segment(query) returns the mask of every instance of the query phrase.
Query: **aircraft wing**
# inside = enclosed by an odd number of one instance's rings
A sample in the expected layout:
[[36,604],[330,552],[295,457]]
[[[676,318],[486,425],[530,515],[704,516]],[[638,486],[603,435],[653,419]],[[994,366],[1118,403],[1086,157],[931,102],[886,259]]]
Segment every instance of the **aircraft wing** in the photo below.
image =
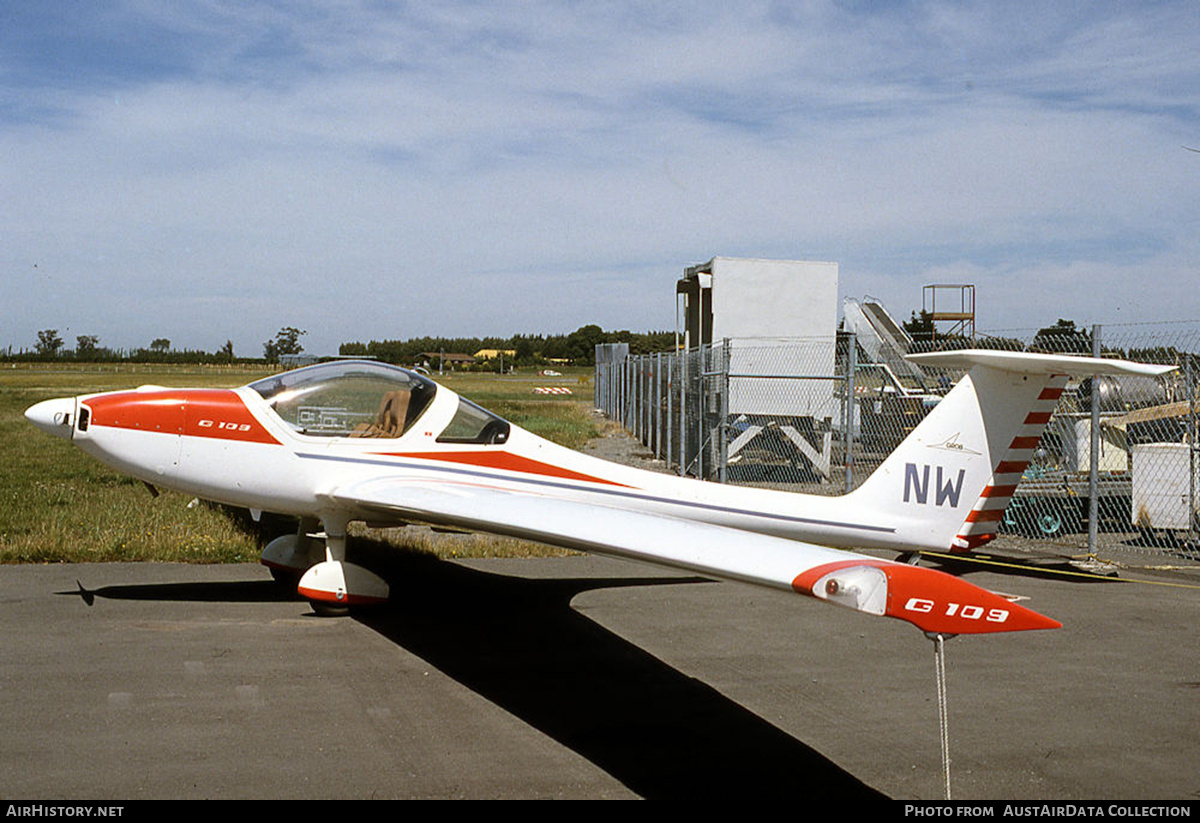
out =
[[743,581],[807,595],[872,614],[902,619],[929,633],[960,634],[1059,628],[1059,623],[972,584],[942,572],[787,539],[587,502],[467,483],[385,475],[331,491],[327,496],[340,506],[351,506],[367,515],[383,515],[419,523],[460,528],[519,538],[574,550],[646,561],[724,579]]

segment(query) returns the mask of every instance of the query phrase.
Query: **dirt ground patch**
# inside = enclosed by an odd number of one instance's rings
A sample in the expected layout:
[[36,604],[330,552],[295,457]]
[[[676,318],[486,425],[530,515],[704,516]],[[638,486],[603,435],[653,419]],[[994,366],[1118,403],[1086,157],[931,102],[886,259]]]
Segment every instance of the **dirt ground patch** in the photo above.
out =
[[582,451],[586,454],[620,464],[665,473],[671,473],[665,461],[655,458],[651,451],[641,443],[619,424],[603,416],[599,411],[592,410],[593,422],[600,432],[600,436],[588,442]]

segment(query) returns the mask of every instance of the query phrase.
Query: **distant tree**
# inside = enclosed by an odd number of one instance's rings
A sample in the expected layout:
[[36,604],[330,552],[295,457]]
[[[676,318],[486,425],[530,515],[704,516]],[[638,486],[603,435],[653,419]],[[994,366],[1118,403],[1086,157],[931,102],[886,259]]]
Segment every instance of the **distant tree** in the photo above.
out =
[[[594,361],[595,345],[599,343],[626,342],[633,353],[646,353],[658,351],[673,351],[675,347],[674,332],[635,333],[628,331],[605,332],[598,325],[586,325],[567,335],[516,335],[510,338],[441,338],[425,337],[406,340],[360,341],[341,343],[339,353],[344,356],[367,355],[388,363],[405,364],[419,363],[432,353],[434,363],[439,353],[470,353],[483,349],[513,350],[514,354],[504,360],[506,365],[530,366],[552,360],[568,360],[578,365],[591,365]],[[488,364],[480,364],[479,368],[489,368]]]
[[234,348],[231,340],[227,340],[223,347],[219,350],[218,355],[227,362],[233,362],[234,358]]
[[631,343],[631,352],[638,354],[674,351],[676,346],[675,339],[675,331],[660,331],[641,334],[635,334]]
[[972,341],[971,348],[1016,351],[1023,351],[1025,347],[1024,341],[1016,338],[1003,337],[991,335],[979,335]]
[[294,327],[285,327],[279,331],[276,337],[276,346],[278,354],[283,355],[290,355],[302,353],[304,349],[299,340],[300,336],[306,334],[306,331],[298,329]]
[[1145,348],[1132,348],[1128,350],[1127,358],[1136,362],[1175,365],[1182,368],[1187,367],[1190,360],[1190,367],[1195,371],[1200,364],[1200,355],[1183,351],[1173,346],[1154,346]]
[[150,345],[150,350],[155,352],[164,353],[170,350],[171,346],[171,341],[166,338],[156,338]]
[[512,348],[515,353],[514,358],[515,362],[522,365],[533,363],[536,353],[533,339],[525,335],[518,335],[512,338]]
[[279,330],[274,340],[264,342],[264,356],[267,361],[273,363],[278,362],[280,356],[299,354],[303,351],[303,347],[299,342],[299,338],[307,332],[290,326]]
[[52,357],[57,355],[63,345],[63,341],[59,335],[57,329],[46,329],[38,332],[38,341],[36,350],[39,354]]
[[932,313],[922,309],[919,314],[915,311],[911,312],[910,320],[901,323],[903,328],[915,342],[928,342],[934,340],[935,328]]
[[591,324],[581,327],[567,336],[566,345],[567,355],[576,365],[590,365],[594,364],[596,344],[607,342],[605,332],[597,325]]
[[1055,325],[1040,329],[1030,345],[1032,351],[1055,353],[1088,353],[1092,350],[1091,335],[1088,331],[1077,328],[1074,321],[1060,318]]
[[80,360],[90,360],[95,358],[98,352],[99,337],[94,335],[81,335],[77,337],[77,343],[75,353],[76,358]]

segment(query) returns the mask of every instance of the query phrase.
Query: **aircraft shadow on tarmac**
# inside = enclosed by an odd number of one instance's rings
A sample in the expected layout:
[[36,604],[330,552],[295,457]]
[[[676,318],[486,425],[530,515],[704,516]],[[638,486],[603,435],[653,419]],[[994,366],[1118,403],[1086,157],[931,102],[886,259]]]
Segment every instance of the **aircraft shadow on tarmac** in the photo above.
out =
[[1089,573],[1071,564],[1067,558],[1046,556],[1030,559],[999,555],[992,556],[979,553],[972,555],[957,557],[936,553],[922,552],[922,559],[932,567],[958,577],[967,578],[976,573],[988,573],[1002,576],[1066,580],[1080,584],[1098,584],[1119,582],[1114,573]]
[[[575,595],[592,589],[703,582],[703,578],[628,578],[528,579],[475,570],[426,555],[393,552],[370,559],[370,566],[389,581],[393,591],[388,605],[354,614],[357,620],[601,768],[641,797],[671,799],[767,795],[797,797],[822,795],[857,800],[883,800],[883,796],[791,736],[700,681],[677,670],[575,611],[570,604]],[[284,596],[272,583],[227,583],[111,586],[92,591],[61,592],[85,598],[274,601]]]
[[152,601],[249,603],[258,602],[279,602],[292,601],[296,598],[271,580],[211,583],[135,584],[108,586],[90,590],[77,581],[78,589],[61,591],[55,594],[66,596],[78,596],[90,607],[97,598],[115,600]]

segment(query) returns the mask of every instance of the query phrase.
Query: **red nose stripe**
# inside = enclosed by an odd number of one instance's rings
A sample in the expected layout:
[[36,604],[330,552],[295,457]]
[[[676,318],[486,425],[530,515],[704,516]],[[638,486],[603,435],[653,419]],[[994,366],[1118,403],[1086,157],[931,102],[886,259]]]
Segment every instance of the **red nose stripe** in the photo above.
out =
[[183,434],[185,393],[178,391],[155,391],[151,392],[121,392],[102,395],[88,399],[83,403],[92,411],[89,425],[174,434]]
[[91,425],[238,441],[277,444],[277,440],[259,424],[236,393],[229,390],[188,389],[174,390],[122,392],[97,396],[84,402],[92,411]]
[[254,417],[237,394],[229,390],[193,390],[188,393],[185,420],[185,435],[248,442],[274,444],[280,443]]

